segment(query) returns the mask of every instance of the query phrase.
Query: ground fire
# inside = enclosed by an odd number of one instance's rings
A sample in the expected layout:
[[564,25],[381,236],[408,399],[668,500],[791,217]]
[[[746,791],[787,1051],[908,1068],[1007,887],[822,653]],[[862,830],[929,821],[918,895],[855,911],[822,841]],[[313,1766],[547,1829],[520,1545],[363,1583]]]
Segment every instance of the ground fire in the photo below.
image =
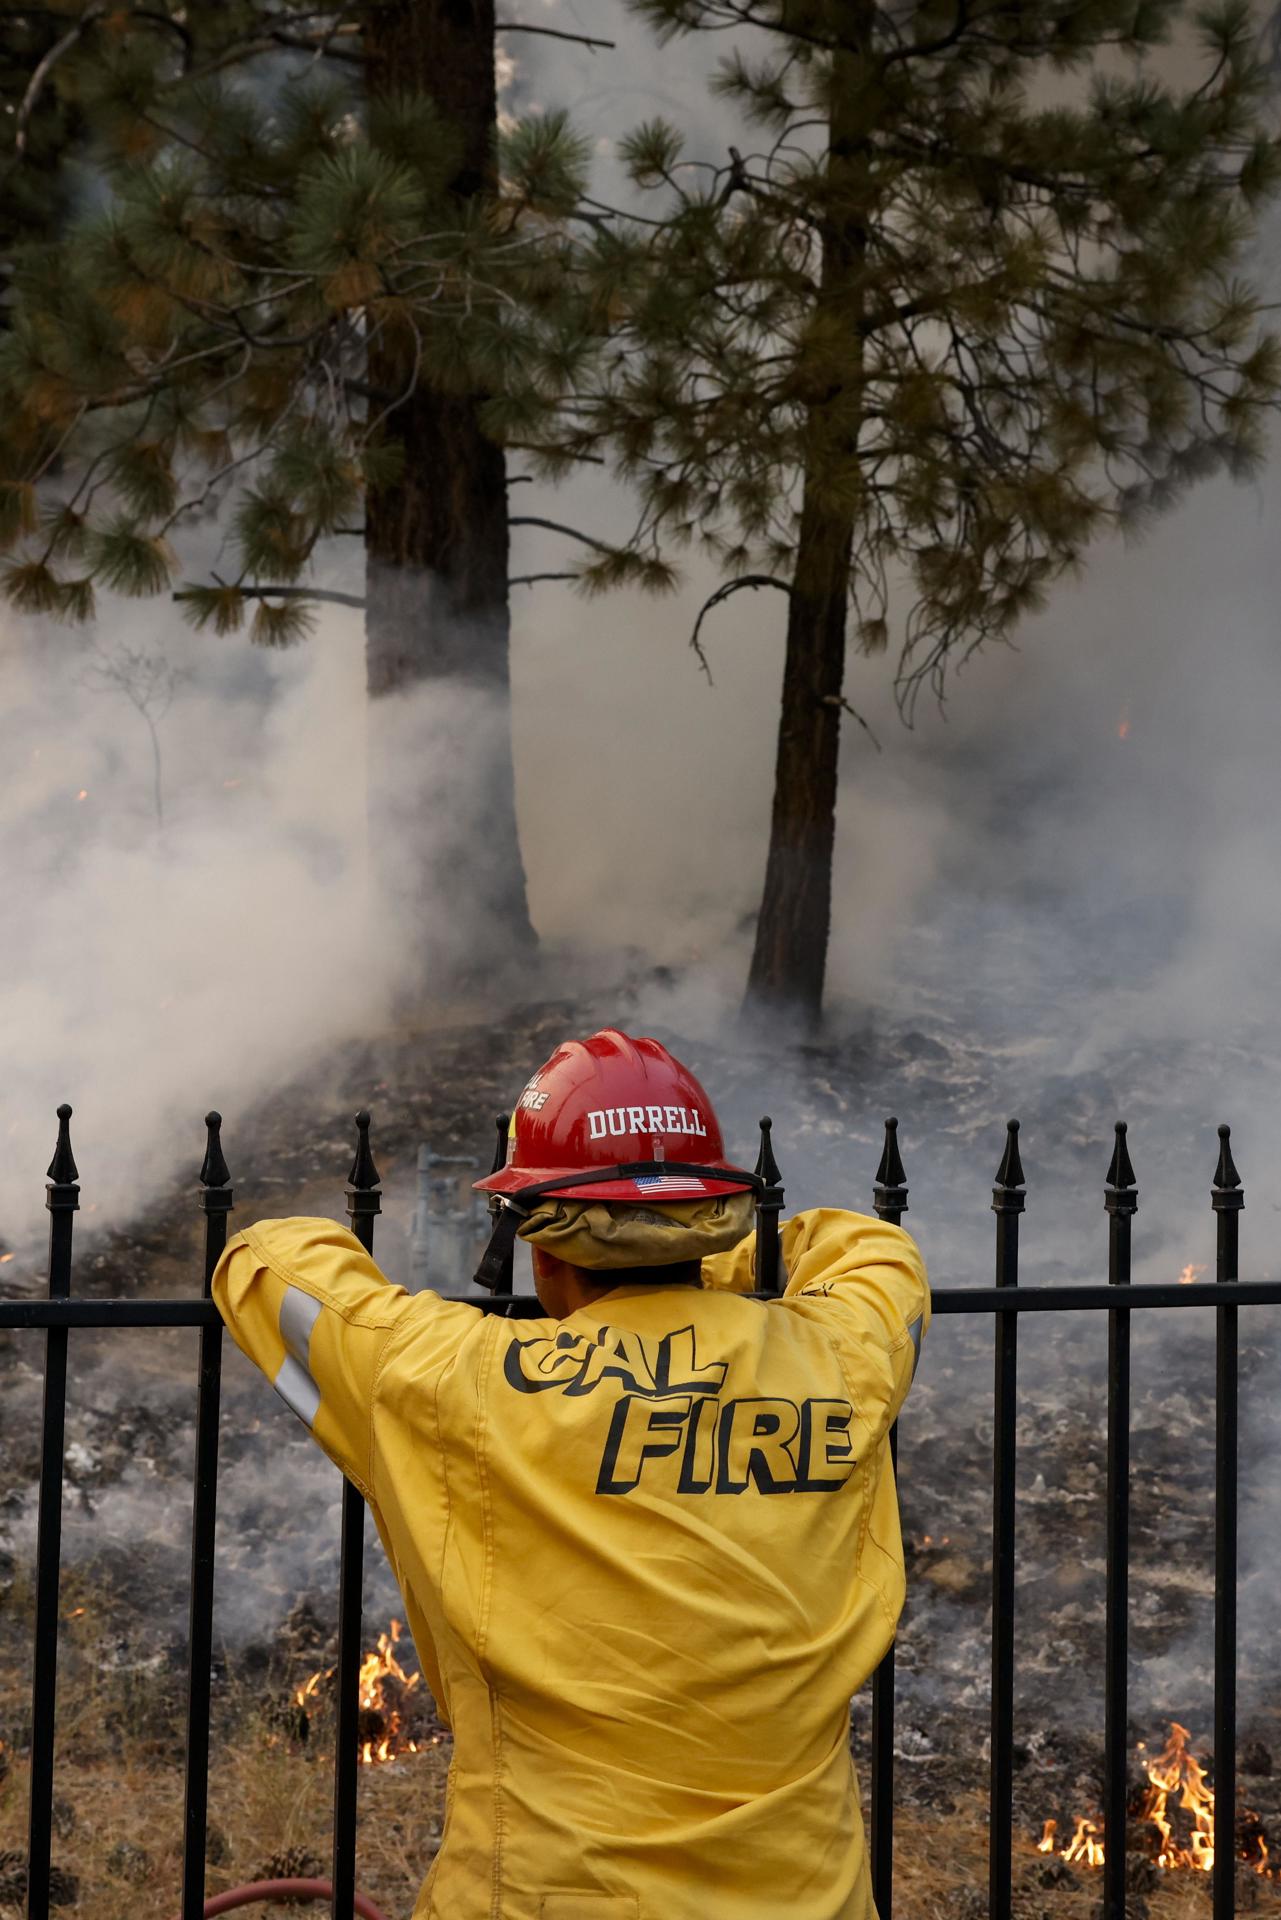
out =
[[[425,1742],[418,1736],[413,1709],[419,1704],[422,1673],[405,1671],[394,1652],[403,1632],[401,1621],[392,1619],[388,1631],[379,1635],[377,1647],[362,1658],[359,1677],[360,1763],[375,1766],[418,1751]],[[307,1715],[329,1694],[337,1668],[315,1670],[295,1694],[294,1705]]]
[[[1136,1750],[1148,1783],[1131,1800],[1128,1814],[1132,1847],[1136,1828],[1142,1828],[1154,1865],[1163,1870],[1187,1870],[1210,1873],[1215,1858],[1214,1789],[1207,1784],[1205,1771],[1191,1751],[1191,1736],[1184,1726],[1172,1721],[1164,1750],[1153,1758],[1142,1742]],[[1057,1820],[1046,1819],[1038,1850],[1086,1867],[1102,1867],[1106,1858],[1101,1823],[1077,1815],[1071,1840],[1060,1847]],[[1281,1879],[1281,1861],[1273,1861],[1262,1820],[1248,1809],[1238,1813],[1236,1843],[1239,1860],[1261,1875]]]

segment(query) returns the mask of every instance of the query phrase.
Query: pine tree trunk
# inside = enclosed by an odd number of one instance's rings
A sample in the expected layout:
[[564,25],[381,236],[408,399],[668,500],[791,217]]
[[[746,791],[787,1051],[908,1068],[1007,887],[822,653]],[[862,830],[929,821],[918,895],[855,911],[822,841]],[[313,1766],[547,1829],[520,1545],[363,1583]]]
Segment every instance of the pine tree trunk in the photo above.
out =
[[830,926],[842,690],[846,645],[847,599],[852,530],[849,520],[834,520],[812,501],[813,487],[807,484],[790,599],[769,853],[747,992],[749,1010],[792,1010],[813,1021],[821,1010]]
[[[511,736],[506,472],[503,452],[481,432],[477,397],[433,391],[421,381],[388,422],[405,449],[404,472],[395,483],[369,495],[366,518],[367,680],[370,702],[371,838],[393,905],[436,987],[489,969],[506,954],[528,953],[535,946],[516,825]],[[465,195],[483,190],[493,175],[496,109],[493,0],[369,0],[363,26],[369,92],[430,94],[463,140],[463,159],[454,188]],[[368,372],[372,390],[400,395],[412,381],[412,344],[403,338],[372,343]]]
[[[834,199],[825,219],[820,298],[827,311],[836,310],[849,326],[849,365],[839,389],[812,405],[807,424],[808,457],[790,599],[769,853],[746,996],[747,1011],[789,1011],[815,1022],[821,1010],[831,921],[832,877],[853,515],[831,508],[832,488],[823,485],[822,466],[856,451],[857,427],[850,422],[849,389],[858,379],[862,355],[859,330],[865,230],[840,190],[847,160],[862,137],[859,64],[846,52],[835,56],[827,175]],[[859,3],[847,9],[856,25],[867,9]]]

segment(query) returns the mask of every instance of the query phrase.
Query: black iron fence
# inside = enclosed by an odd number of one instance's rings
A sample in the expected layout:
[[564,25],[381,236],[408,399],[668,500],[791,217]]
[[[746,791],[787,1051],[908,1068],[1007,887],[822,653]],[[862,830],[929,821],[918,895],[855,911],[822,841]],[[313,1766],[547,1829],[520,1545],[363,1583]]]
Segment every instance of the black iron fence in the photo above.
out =
[[[1216,1229],[1216,1278],[1212,1284],[1131,1284],[1131,1229],[1138,1194],[1122,1122],[1104,1186],[1109,1250],[1107,1285],[1018,1286],[1019,1224],[1026,1199],[1016,1120],[1011,1122],[992,1194],[996,1225],[995,1286],[941,1290],[934,1295],[934,1313],[995,1316],[989,1888],[989,1920],[1011,1920],[1016,1511],[1015,1492],[1018,1315],[1027,1311],[1108,1314],[1107,1557],[1104,1767],[1104,1915],[1111,1920],[1125,1915],[1131,1312],[1212,1306],[1216,1316],[1214,1756],[1216,1848],[1213,1870],[1213,1920],[1230,1920],[1235,1911],[1235,1837],[1238,1312],[1241,1305],[1281,1305],[1281,1281],[1242,1283],[1238,1277],[1238,1225],[1244,1197],[1224,1125],[1211,1193]],[[203,1291],[197,1298],[126,1300],[75,1298],[71,1292],[73,1220],[80,1192],[65,1104],[47,1182],[50,1235],[47,1299],[0,1299],[0,1328],[46,1331],[46,1357],[36,1557],[27,1920],[49,1920],[68,1335],[73,1329],[187,1327],[200,1329],[192,1534],[181,1920],[203,1920],[222,1326],[208,1294],[234,1200],[216,1112],[206,1116],[207,1146],[199,1177],[205,1231]],[[342,1506],[331,1920],[352,1920],[355,1905],[364,1502],[344,1483]],[[895,1671],[892,1650],[873,1679],[870,1841],[874,1890],[880,1920],[891,1920],[893,1897]],[[764,1120],[758,1172],[758,1276],[764,1296],[778,1292],[778,1220],[784,1192]],[[371,1253],[381,1185],[369,1146],[369,1114],[361,1111],[346,1203],[353,1231]],[[908,1209],[908,1188],[892,1119],[872,1191],[875,1212],[895,1224]],[[491,1295],[452,1294],[490,1312],[528,1318],[540,1312],[536,1299],[512,1293]]]

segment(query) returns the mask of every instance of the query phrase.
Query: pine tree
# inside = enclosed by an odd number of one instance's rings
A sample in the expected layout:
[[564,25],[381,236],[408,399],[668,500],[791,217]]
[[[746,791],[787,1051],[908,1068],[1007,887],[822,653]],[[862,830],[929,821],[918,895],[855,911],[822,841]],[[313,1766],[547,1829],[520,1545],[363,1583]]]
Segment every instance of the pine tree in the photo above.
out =
[[[300,10],[268,0],[194,0],[194,4],[84,10],[70,20],[32,98],[72,101],[90,134],[100,191],[70,230],[45,231],[16,252],[8,337],[0,345],[0,527],[9,555],[4,587],[14,606],[71,620],[92,618],[98,589],[144,595],[173,590],[183,530],[216,513],[230,531],[231,563],[176,595],[197,625],[228,634],[250,618],[255,641],[279,647],[305,636],[318,599],[354,600],[365,612],[374,838],[385,860],[407,837],[384,828],[391,811],[411,824],[421,851],[391,879],[402,906],[422,905],[424,958],[484,961],[495,944],[520,952],[533,944],[514,814],[508,679],[508,543],[504,452],[486,430],[486,409],[556,388],[574,360],[564,296],[562,216],[581,192],[584,154],[559,117],[528,123],[496,139],[493,0],[381,0]],[[404,731],[393,696],[447,676],[475,728],[443,773]],[[311,575],[328,542],[360,537],[367,567],[364,598],[320,590]]]
[[599,233],[588,270],[614,324],[610,349],[572,445],[580,452],[605,445],[644,503],[634,541],[586,570],[599,588],[660,569],[683,542],[701,545],[725,576],[704,611],[745,587],[780,588],[787,598],[787,637],[770,846],[748,1000],[819,1012],[825,971],[847,636],[867,655],[892,650],[905,715],[924,686],[941,695],[950,664],[1015,629],[1105,528],[1135,526],[1211,471],[1251,472],[1279,372],[1277,339],[1260,328],[1260,300],[1238,271],[1258,205],[1278,182],[1278,149],[1263,120],[1265,82],[1249,8],[1239,0],[1192,8],[1173,0],[632,0],[666,42],[688,32],[738,29],[716,84],[758,141],[717,168],[686,164],[678,132],[660,123],[639,129],[625,150],[649,222]]

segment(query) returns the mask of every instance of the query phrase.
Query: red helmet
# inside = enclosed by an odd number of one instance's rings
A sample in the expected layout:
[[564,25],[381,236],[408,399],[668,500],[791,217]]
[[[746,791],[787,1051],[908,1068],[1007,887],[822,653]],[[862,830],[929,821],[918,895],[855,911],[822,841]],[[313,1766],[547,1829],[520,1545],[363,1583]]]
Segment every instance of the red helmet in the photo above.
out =
[[[517,1197],[532,1187],[550,1186],[557,1197],[613,1201],[672,1201],[751,1190],[759,1184],[752,1174],[726,1160],[720,1126],[707,1095],[697,1079],[655,1039],[630,1037],[610,1027],[585,1040],[565,1042],[526,1084],[511,1119],[506,1165],[474,1185],[480,1190]],[[669,1162],[698,1168],[698,1172],[663,1171]],[[618,1179],[600,1179],[602,1171],[620,1167]],[[574,1185],[577,1175],[597,1176]]]

